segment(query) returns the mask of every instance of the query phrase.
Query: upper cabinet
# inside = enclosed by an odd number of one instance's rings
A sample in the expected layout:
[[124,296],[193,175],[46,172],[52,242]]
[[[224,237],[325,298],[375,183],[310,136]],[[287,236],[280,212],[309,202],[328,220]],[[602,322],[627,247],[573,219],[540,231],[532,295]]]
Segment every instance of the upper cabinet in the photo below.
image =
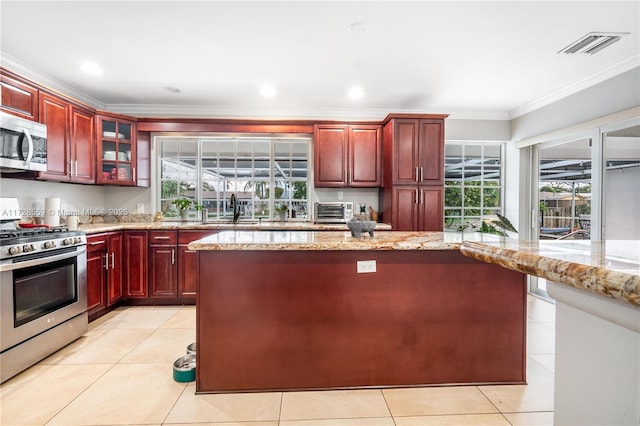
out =
[[97,182],[103,184],[128,185],[136,185],[136,166],[137,162],[136,151],[136,127],[135,122],[114,116],[106,115],[99,115],[97,118],[97,172],[98,170]]
[[40,179],[82,183],[95,183],[94,124],[94,114],[90,111],[70,103],[59,97],[40,91],[39,98],[39,121],[47,125],[47,171],[39,174]]
[[38,121],[38,89],[34,87],[2,73],[0,74],[1,102],[0,108],[5,111],[18,116],[34,121]]
[[347,125],[319,124],[314,126],[314,187],[380,187],[381,149],[381,127],[377,125]]
[[390,161],[385,160],[385,186],[392,185],[434,185],[443,184],[444,178],[444,118],[425,118],[421,119],[403,118],[392,118],[384,124],[385,153]]

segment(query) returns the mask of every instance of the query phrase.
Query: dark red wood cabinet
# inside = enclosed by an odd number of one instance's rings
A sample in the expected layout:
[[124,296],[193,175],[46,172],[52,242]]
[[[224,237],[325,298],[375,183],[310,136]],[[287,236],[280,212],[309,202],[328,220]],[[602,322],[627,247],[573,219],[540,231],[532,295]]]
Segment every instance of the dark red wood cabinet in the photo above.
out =
[[3,72],[0,76],[0,109],[12,114],[29,120],[38,121],[38,89],[26,83],[7,75]]
[[319,124],[314,126],[314,187],[380,187],[381,147],[381,127],[377,125],[353,125]]
[[394,230],[405,231],[443,231],[444,181],[444,121],[446,115],[392,115],[387,116],[383,123],[383,187],[380,192],[383,221],[391,225]]
[[124,254],[123,258],[125,259],[123,271],[124,271],[123,281],[124,293],[123,297],[127,299],[132,298],[148,298],[148,235],[147,231],[124,231],[124,241],[123,246]]
[[40,122],[47,125],[47,171],[39,174],[40,179],[82,183],[95,183],[95,167],[94,152],[95,148],[94,133],[94,114],[59,97],[41,92],[39,98],[39,112]]
[[195,300],[198,283],[198,260],[197,251],[188,249],[189,243],[213,234],[220,231],[179,230],[178,233],[178,296],[182,298],[192,298]]
[[177,231],[149,231],[149,274],[148,289],[150,298],[177,298],[178,294],[177,285],[178,270],[177,257]]
[[88,311],[90,319],[94,319],[104,313],[111,306],[122,299],[122,232],[118,231],[87,236],[87,295]]

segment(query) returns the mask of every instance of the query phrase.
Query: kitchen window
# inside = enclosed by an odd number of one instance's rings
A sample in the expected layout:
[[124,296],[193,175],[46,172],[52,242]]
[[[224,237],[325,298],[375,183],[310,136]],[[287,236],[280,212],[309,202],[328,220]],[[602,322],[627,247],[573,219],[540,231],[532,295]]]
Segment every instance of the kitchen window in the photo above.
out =
[[[159,157],[160,207],[166,217],[178,217],[179,213],[173,203],[176,198],[187,198],[206,210],[209,220],[233,220],[234,208],[230,200],[234,195],[241,220],[272,219],[277,218],[276,207],[284,206],[290,219],[308,220],[309,214],[307,194],[308,184],[308,163],[311,137],[287,136],[226,135],[194,138],[183,138],[162,137],[157,140],[157,149]],[[196,218],[199,214],[195,210],[190,213],[191,218]]]
[[495,218],[496,213],[502,214],[503,198],[502,194],[503,158],[503,144],[490,142],[445,142],[445,230],[452,231],[471,230],[479,230],[484,219]]

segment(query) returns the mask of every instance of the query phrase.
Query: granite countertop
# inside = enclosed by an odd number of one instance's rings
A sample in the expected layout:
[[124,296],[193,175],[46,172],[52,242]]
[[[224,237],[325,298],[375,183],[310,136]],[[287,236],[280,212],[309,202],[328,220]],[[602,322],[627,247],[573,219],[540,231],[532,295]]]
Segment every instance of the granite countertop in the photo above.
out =
[[388,231],[375,231],[373,237],[364,234],[358,238],[351,236],[350,232],[319,232],[315,231],[299,232],[276,231],[272,232],[248,231],[224,231],[193,242],[189,244],[189,249],[194,250],[361,250],[459,250],[462,241],[498,241],[503,238],[487,234],[471,233],[419,232]]
[[521,241],[510,239],[494,242],[463,241],[459,250],[465,255],[489,263],[494,263],[509,269],[544,278],[548,280],[582,289],[640,307],[640,241],[634,240],[598,241],[581,240],[549,241]]
[[[123,230],[246,230],[257,231],[261,230],[272,231],[307,231],[311,230],[324,231],[347,231],[347,224],[316,224],[311,222],[295,221],[263,221],[241,222],[234,224],[227,222],[215,222],[204,224],[197,222],[164,221],[162,222],[135,222],[84,224],[79,226],[79,230],[83,231],[88,234],[92,234]],[[391,226],[383,223],[378,223],[375,230],[391,230]]]

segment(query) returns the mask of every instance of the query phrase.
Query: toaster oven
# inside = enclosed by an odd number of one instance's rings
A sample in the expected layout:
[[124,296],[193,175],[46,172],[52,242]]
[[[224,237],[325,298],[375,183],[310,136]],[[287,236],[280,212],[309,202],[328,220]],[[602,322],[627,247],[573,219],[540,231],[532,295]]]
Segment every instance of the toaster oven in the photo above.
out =
[[315,223],[345,223],[353,217],[353,202],[316,202],[314,205],[314,213]]

